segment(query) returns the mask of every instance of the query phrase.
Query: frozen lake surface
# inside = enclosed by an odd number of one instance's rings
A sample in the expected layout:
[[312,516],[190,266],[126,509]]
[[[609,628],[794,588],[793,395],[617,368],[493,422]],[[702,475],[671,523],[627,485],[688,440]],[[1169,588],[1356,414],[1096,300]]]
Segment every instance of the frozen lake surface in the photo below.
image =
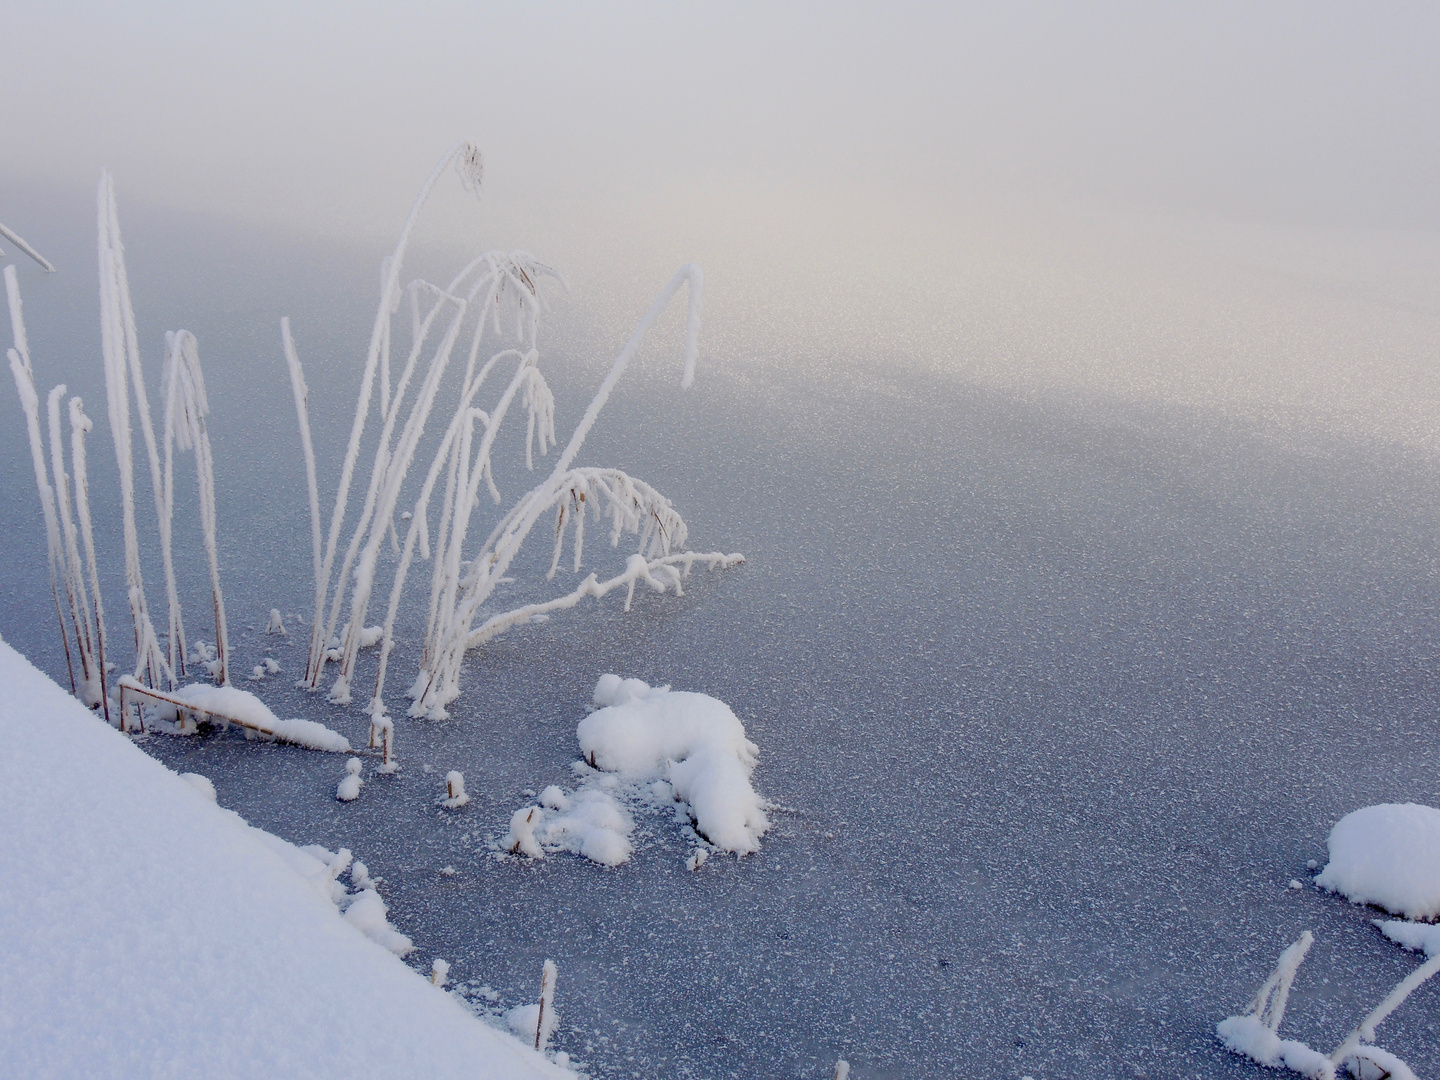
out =
[[[369,777],[357,803],[335,802],[344,758],[221,735],[141,741],[161,761],[212,778],[221,804],[290,841],[348,847],[369,866],[421,966],[444,956],[456,984],[494,987],[506,1006],[534,999],[546,957],[559,963],[560,1048],[600,1077],[828,1077],[842,1055],[858,1077],[1255,1077],[1263,1070],[1222,1050],[1213,1025],[1246,1005],[1284,947],[1308,927],[1318,940],[1295,985],[1284,1033],[1327,1050],[1417,962],[1367,925],[1375,913],[1305,887],[1331,824],[1356,807],[1390,801],[1440,804],[1436,605],[1440,472],[1428,459],[1318,436],[1303,443],[1205,413],[1074,395],[1011,393],[853,358],[822,368],[731,368],[705,350],[694,390],[679,393],[678,330],[669,322],[596,427],[581,462],[619,465],[660,488],[688,520],[692,548],[745,552],[745,566],[692,578],[682,599],[639,592],[629,615],[616,597],[514,632],[471,655],[450,722],[406,720],[403,694],[418,655],[414,607],[390,666],[400,774]],[[311,325],[266,292],[202,308],[200,283],[180,315],[146,309],[144,243],[131,242],[131,275],[148,344],[170,325],[196,329],[211,386],[226,594],[238,672],[274,655],[284,673],[252,685],[279,715],[319,719],[363,746],[367,718],[290,687],[302,670],[310,589],[308,519],[275,323],[290,310],[319,411],[317,444],[333,465],[353,401],[354,372],[320,356],[329,297],[310,294]],[[618,870],[560,854],[538,864],[495,860],[490,846],[529,792],[569,780],[577,726],[602,671],[708,693],[730,704],[762,751],[754,785],[779,806],[759,854],[685,869],[686,845],[668,816],[640,813],[639,851]],[[6,552],[0,634],[63,682],[43,561],[43,534],[15,399],[5,391],[0,549]],[[82,227],[65,284],[25,283],[39,381],[66,379],[100,418],[103,396]],[[1429,985],[1383,1025],[1380,1041],[1423,1075],[1440,1075],[1440,986]],[[600,370],[559,362],[552,379],[563,437]],[[113,496],[108,432],[99,423],[90,445],[96,501]],[[455,814],[437,809],[446,770],[462,769],[472,802]],[[130,636],[119,591],[106,595],[112,640]],[[287,613],[288,642],[262,633],[270,606]],[[191,559],[187,596],[201,596],[202,561]],[[112,574],[121,562],[115,534],[103,542]],[[343,303],[364,321],[368,292]],[[193,603],[191,635],[210,633]],[[154,608],[164,590],[148,564]],[[540,536],[529,561],[549,562]]]

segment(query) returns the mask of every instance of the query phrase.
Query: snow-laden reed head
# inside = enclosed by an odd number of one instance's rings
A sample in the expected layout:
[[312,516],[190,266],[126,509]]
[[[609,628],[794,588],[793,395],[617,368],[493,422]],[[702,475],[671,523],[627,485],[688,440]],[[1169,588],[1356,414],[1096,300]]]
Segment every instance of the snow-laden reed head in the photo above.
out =
[[455,157],[455,167],[463,185],[478,197],[483,182],[484,168],[481,150],[472,143],[466,142],[457,151]]

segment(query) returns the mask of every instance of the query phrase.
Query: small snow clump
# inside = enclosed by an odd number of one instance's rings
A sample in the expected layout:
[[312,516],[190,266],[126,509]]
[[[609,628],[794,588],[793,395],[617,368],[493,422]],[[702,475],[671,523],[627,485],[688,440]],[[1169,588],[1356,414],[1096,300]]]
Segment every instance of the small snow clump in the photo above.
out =
[[446,774],[447,796],[440,804],[449,809],[458,809],[468,804],[469,797],[465,789],[463,774],[457,770],[452,770]]
[[512,815],[509,832],[500,842],[503,849],[537,859],[544,858],[546,849],[570,851],[607,866],[617,866],[625,862],[634,850],[630,838],[634,828],[633,817],[611,793],[596,787],[582,787],[571,796],[552,784],[542,792],[540,806],[522,807]]
[[346,774],[342,779],[337,789],[336,798],[341,801],[353,801],[358,798],[363,782],[361,776],[362,764],[359,758],[351,757],[346,764]]

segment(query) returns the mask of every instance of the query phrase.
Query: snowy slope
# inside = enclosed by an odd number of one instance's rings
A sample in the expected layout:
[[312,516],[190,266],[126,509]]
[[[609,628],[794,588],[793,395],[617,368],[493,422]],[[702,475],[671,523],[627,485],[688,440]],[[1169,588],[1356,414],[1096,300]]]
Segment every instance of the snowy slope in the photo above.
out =
[[488,1027],[349,924],[254,831],[100,722],[0,639],[0,890],[0,1075],[7,1077],[377,1077],[558,1078],[570,1076],[516,1041]]

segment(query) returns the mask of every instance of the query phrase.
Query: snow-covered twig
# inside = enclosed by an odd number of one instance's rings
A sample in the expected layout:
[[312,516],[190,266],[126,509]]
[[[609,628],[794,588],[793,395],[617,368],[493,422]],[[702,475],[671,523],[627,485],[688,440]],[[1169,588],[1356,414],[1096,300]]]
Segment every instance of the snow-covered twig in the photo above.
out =
[[557,976],[557,968],[553,961],[547,959],[544,963],[542,971],[542,984],[535,1037],[535,1049],[544,1051],[554,1030],[559,1025],[553,1009],[553,1000]]
[[[1413,1080],[1413,1074],[1400,1058],[1372,1044],[1377,1026],[1405,1001],[1411,993],[1440,970],[1440,953],[1408,975],[1368,1014],[1328,1057],[1299,1041],[1278,1037],[1293,979],[1315,938],[1308,930],[1280,955],[1276,969],[1261,987],[1247,1013],[1229,1018],[1217,1025],[1217,1034],[1229,1049],[1271,1068],[1285,1068],[1315,1080],[1334,1080],[1337,1069],[1344,1067],[1355,1076],[1384,1075],[1400,1080]],[[1373,1074],[1363,1068],[1366,1064],[1377,1068]]]
[[1435,955],[1400,982],[1374,1010],[1364,1018],[1330,1056],[1330,1060],[1333,1065],[1339,1066],[1355,1055],[1362,1042],[1374,1042],[1376,1027],[1400,1006],[1413,991],[1440,971],[1440,955]]
[[[687,552],[652,560],[638,554],[630,556],[625,571],[604,582],[599,582],[596,575],[591,574],[572,592],[548,601],[526,605],[492,617],[471,632],[467,647],[473,648],[502,634],[512,627],[526,623],[537,616],[574,607],[587,596],[599,599],[618,587],[626,586],[628,590],[624,611],[629,611],[636,581],[644,581],[658,592],[664,592],[672,583],[680,596],[680,580],[695,562],[705,563],[708,569],[727,568],[745,562],[742,554]],[[671,568],[683,565],[684,572],[675,573]]]

